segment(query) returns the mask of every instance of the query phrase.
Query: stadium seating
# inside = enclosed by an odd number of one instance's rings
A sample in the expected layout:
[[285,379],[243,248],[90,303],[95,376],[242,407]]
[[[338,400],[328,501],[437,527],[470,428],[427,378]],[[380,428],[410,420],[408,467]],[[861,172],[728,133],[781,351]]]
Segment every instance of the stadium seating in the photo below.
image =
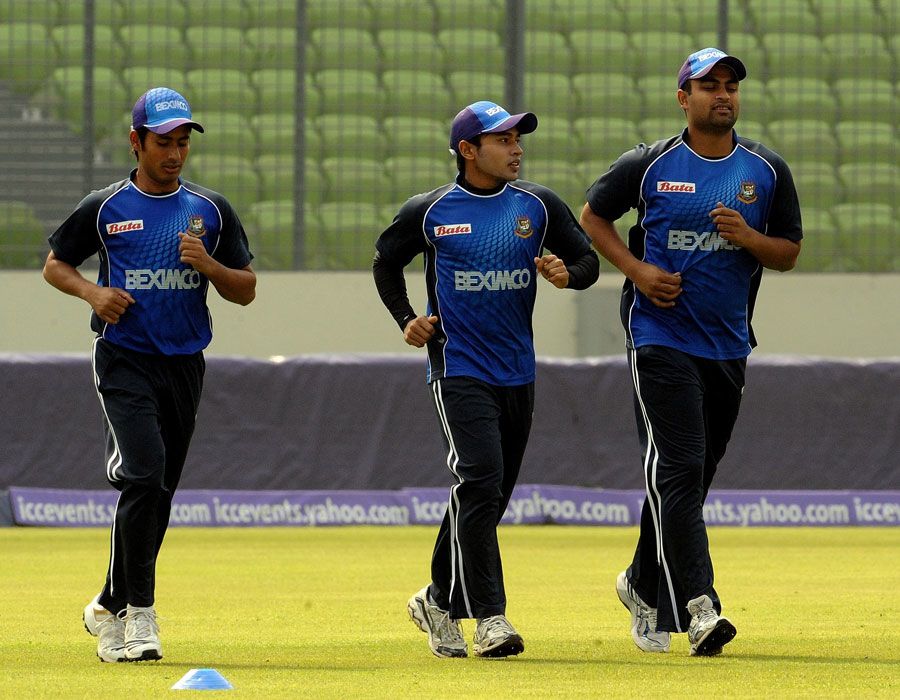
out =
[[797,261],[795,270],[805,272],[842,272],[844,262],[840,254],[837,227],[829,208],[809,207],[801,194],[802,221],[804,238],[802,251]]
[[792,33],[770,33],[766,31],[761,38],[762,46],[768,57],[768,77],[779,77],[816,78],[827,80],[834,78],[831,57],[826,51],[821,39],[814,34]]
[[49,30],[40,22],[29,22],[15,21],[0,24],[0,80],[8,81],[13,88],[23,93],[32,93],[45,81],[57,64],[57,53],[56,46],[50,39]]
[[[455,162],[450,159],[443,161],[435,155],[428,154],[389,157],[386,161],[384,169],[387,174],[390,188],[390,202],[402,202],[416,194],[430,191],[454,180],[456,175]],[[396,212],[397,207],[391,204],[394,210],[390,217]]]
[[900,272],[900,233],[893,209],[889,204],[872,202],[846,203],[837,205],[831,210],[838,228],[838,240],[840,253],[849,271]]
[[[294,201],[290,199],[260,201],[251,205],[247,216],[243,220],[250,248],[254,255],[253,265],[257,270],[276,269],[292,269],[294,265]],[[317,218],[312,208],[306,208],[305,226],[304,230],[316,230]],[[316,246],[309,246],[310,252]]]
[[46,242],[47,233],[31,206],[21,201],[0,201],[0,220],[3,224],[3,235],[0,239],[0,267],[12,267],[38,269],[42,266],[47,247]]
[[540,2],[526,2],[526,28],[545,29],[567,33],[588,29],[600,31],[624,31],[628,28],[618,0],[545,0]]
[[683,111],[677,100],[677,78],[674,73],[667,73],[663,75],[647,75],[639,77],[636,82],[638,91],[642,98],[642,105],[641,114],[643,118],[664,117],[670,117],[682,115]]
[[236,27],[220,27],[208,25],[202,25],[197,27],[186,29],[186,35],[191,51],[190,65],[192,69],[205,69],[214,70],[229,69],[242,71],[253,66],[254,49],[244,38],[244,31]]
[[827,209],[841,201],[843,195],[841,181],[833,164],[827,162],[799,160],[788,164],[791,170],[804,216],[809,209]]
[[497,4],[496,0],[434,0],[434,5],[437,11],[436,24],[437,29],[459,28],[465,31],[474,30],[489,30],[493,32],[502,32],[505,26],[504,8]]
[[838,158],[838,146],[831,123],[824,120],[801,118],[777,120],[769,123],[767,131],[773,148],[786,158],[788,163],[801,160],[818,160],[836,165]]
[[505,103],[506,81],[502,73],[497,74],[480,71],[466,71],[460,70],[449,72],[447,80],[453,99],[454,105],[458,105],[458,109],[479,100],[491,100],[501,104]]
[[673,115],[672,117],[656,117],[640,120],[637,125],[641,140],[648,144],[652,144],[656,141],[680,134],[686,126],[686,122],[684,116],[677,116]]
[[[254,71],[249,74],[249,80],[251,85],[256,91],[258,97],[257,108],[260,113],[268,113],[291,112],[295,110],[296,71],[292,69],[271,69],[267,68]],[[303,108],[305,117],[312,117],[321,113],[323,101],[322,94],[315,82],[313,74],[308,73],[304,76],[303,97]]]
[[[67,122],[74,133],[79,134],[84,133],[84,69],[79,66],[68,66],[55,69],[43,86],[34,96],[32,101],[33,105],[56,118]],[[93,92],[93,110],[95,115],[118,113],[124,106],[130,109],[136,98],[127,95],[116,71],[108,67],[97,67],[92,70]],[[96,138],[104,138],[114,127],[110,119],[94,119],[93,132]]]
[[[67,24],[54,27],[50,32],[50,39],[56,46],[56,66],[74,66],[83,67],[85,58],[85,28],[83,24]],[[96,66],[119,70],[124,63],[124,49],[112,27],[108,25],[96,24],[93,29],[93,41],[94,61]]]
[[[291,157],[296,147],[295,129],[296,115],[294,111],[287,112],[276,112],[253,115],[249,120],[249,125],[254,134],[258,155],[279,154],[283,157]],[[314,120],[306,118],[303,135],[304,143],[303,149],[308,157],[321,157],[323,151],[322,140],[319,133],[314,127]]]
[[399,113],[388,117],[383,122],[382,131],[387,142],[387,153],[389,157],[422,156],[436,159],[445,158],[449,164],[453,157],[448,153],[449,141],[449,121],[445,119],[412,116],[404,113]]
[[54,25],[58,19],[59,7],[56,0],[45,0],[41,2],[6,2],[0,3],[0,24],[15,23],[32,23],[42,25],[46,28]]
[[523,175],[524,179],[538,183],[551,189],[572,209],[580,212],[585,200],[584,194],[586,186],[572,160],[563,158],[555,159],[544,159],[537,158],[526,160]]
[[376,36],[382,59],[382,70],[423,70],[442,74],[446,67],[446,57],[444,49],[438,42],[432,32],[415,29],[382,29]]
[[[256,133],[251,124],[249,118],[238,112],[217,111],[194,109],[194,114],[199,122],[204,126],[204,133],[192,137],[192,149],[196,155],[203,153],[241,156],[247,158],[256,157]],[[210,103],[214,107],[216,103]]]
[[140,65],[130,66],[122,70],[122,81],[132,105],[147,89],[163,86],[169,87],[183,93],[187,91],[187,80],[185,71],[179,69],[154,66],[149,65]]
[[838,103],[828,82],[820,79],[810,78],[800,81],[794,78],[786,78],[776,77],[769,81],[766,87],[769,99],[767,114],[768,119],[788,119],[801,117],[805,115],[813,115],[819,119],[833,121],[837,118]]
[[325,197],[325,202],[365,202],[376,204],[388,201],[391,196],[391,188],[384,169],[384,161],[356,155],[340,157],[326,157],[321,164],[321,169],[328,185]]
[[608,116],[636,120],[642,116],[643,99],[632,76],[620,73],[606,73],[598,72],[576,74],[572,79],[572,86],[576,102],[575,113],[577,117]]
[[372,12],[370,4],[354,0],[306,0],[306,22],[311,29],[327,28],[371,29],[372,24]]
[[187,162],[188,171],[185,175],[186,179],[219,192],[227,198],[241,217],[248,213],[249,206],[260,198],[260,179],[255,167],[255,159],[232,155],[227,155],[211,151],[207,148],[200,153],[190,156]]
[[175,27],[164,27],[147,24],[128,24],[119,29],[118,44],[128,47],[128,57],[124,62],[124,66],[151,65],[160,68],[179,69],[189,63],[191,54],[190,49],[181,30]]
[[670,76],[673,90],[677,89],[677,74],[686,57],[698,49],[695,40],[688,34],[672,31],[639,31],[630,33],[629,41],[633,49],[631,56],[636,65],[636,77],[658,75],[664,73]]
[[818,33],[818,22],[816,16],[807,0],[762,0],[753,3],[748,0],[747,5],[754,18],[757,29],[761,36],[800,33],[813,35]]
[[524,78],[524,92],[522,100],[523,107],[535,113],[540,117],[542,115],[567,117],[575,112],[575,95],[570,81],[567,75],[550,72],[526,72]]
[[[120,5],[118,11],[114,13],[114,19],[120,31],[131,25],[139,25],[152,26],[156,28],[172,28],[181,32],[189,26],[187,9],[183,0],[168,0],[164,2],[157,2],[151,3],[126,1]],[[255,4],[261,0],[253,0]]]
[[321,150],[323,157],[339,157],[346,156],[378,159],[383,157],[388,140],[382,132],[376,119],[368,114],[322,114],[313,119],[313,125],[321,137]]
[[[581,161],[600,161],[604,163],[604,170],[617,158],[623,153],[638,144],[642,139],[635,123],[631,120],[614,117],[598,116],[575,119],[574,132],[578,139],[581,149]],[[656,135],[653,140],[657,139],[661,135]]]
[[634,57],[628,35],[625,31],[611,30],[575,29],[569,36],[573,59],[573,70],[577,73],[594,73],[599,72],[622,73],[633,77],[637,77],[639,66]]
[[767,140],[766,130],[763,122],[748,119],[740,118],[736,125],[735,129],[739,135],[766,144]]
[[881,79],[866,79],[864,92],[860,90],[860,81],[856,78],[841,78],[834,81],[833,90],[839,107],[840,119],[845,120],[861,120],[882,121],[892,125],[897,124],[900,117],[900,105],[894,86],[889,80]]
[[893,79],[896,69],[895,60],[883,38],[875,34],[845,34],[839,33],[826,35],[822,40],[823,48],[830,57],[829,63],[836,78],[856,78],[860,80],[881,79]]
[[886,19],[879,9],[877,0],[810,0],[818,17],[818,24],[820,32],[824,35],[842,33],[881,33],[886,23]]
[[307,67],[311,70],[338,69],[355,69],[372,70],[380,64],[380,55],[374,37],[370,31],[344,26],[315,29],[310,32],[310,41],[314,51],[313,65]]
[[184,0],[184,5],[186,12],[185,20],[189,34],[202,27],[209,27],[216,31],[220,28],[231,29],[242,29],[248,25],[248,5],[242,0]]
[[398,115],[419,116],[447,121],[462,107],[456,105],[442,75],[425,70],[402,69],[385,71],[382,76],[385,115]]
[[420,0],[376,0],[372,5],[372,17],[370,27],[376,31],[389,29],[414,30],[431,33],[436,23],[437,12],[431,3]]
[[[271,153],[262,155],[255,161],[260,180],[260,199],[270,200],[291,199],[294,195],[294,171],[295,165],[292,153],[285,151],[279,153]],[[307,205],[316,206],[324,200],[327,188],[327,184],[317,161],[312,158],[307,158],[304,163],[303,182],[302,186],[303,200]]]
[[379,207],[371,202],[326,202],[318,208],[318,215],[321,223],[318,232],[319,245],[315,253],[314,262],[318,269],[352,269],[362,270],[371,269],[375,240],[381,231],[381,227],[386,225]]
[[[59,25],[83,23],[85,18],[86,2],[73,2],[66,0],[58,0],[54,3],[50,3],[55,5],[56,11],[55,23]],[[116,25],[121,18],[123,7],[119,0],[94,0],[93,7],[95,24]],[[43,0],[35,2],[22,2],[10,4],[38,5],[43,4]]]
[[[245,67],[249,66],[258,69],[295,69],[297,60],[295,51],[298,45],[296,31],[293,27],[252,27],[243,34],[250,50],[251,56]],[[314,55],[312,47],[307,44],[304,58],[308,70],[314,61]]]
[[893,125],[884,122],[860,121],[839,121],[835,127],[841,162],[849,162],[860,161],[896,163],[898,150]]
[[538,112],[538,129],[533,133],[522,136],[521,142],[524,152],[524,160],[526,168],[534,159],[562,159],[567,158],[573,161],[579,157],[578,138],[569,119],[565,117],[553,116],[544,116],[543,112]]
[[340,69],[335,68],[320,70],[315,76],[315,82],[321,93],[321,112],[326,113],[357,113],[380,117],[384,106],[384,93],[377,74],[373,71],[357,69]]
[[894,162],[874,162],[860,162],[844,163],[838,167],[838,173],[843,186],[845,202],[875,202],[887,204],[893,204],[897,198],[897,188],[900,183],[900,167]]
[[768,75],[768,64],[767,55],[756,34],[750,32],[734,31],[729,31],[726,36],[726,46],[721,48],[718,32],[709,31],[698,34],[697,43],[699,48],[712,47],[718,47],[739,58],[745,66],[750,80],[765,80]]
[[[486,29],[444,29],[438,32],[438,39],[448,58],[448,63],[457,71],[473,71],[504,74],[504,43],[500,33]],[[438,26],[460,26],[442,23]],[[502,12],[496,14],[502,17]]]
[[569,75],[572,69],[572,53],[565,36],[558,32],[536,29],[526,31],[523,38],[525,59],[524,66],[526,71],[558,73]]
[[292,28],[296,27],[296,2],[281,0],[251,0],[247,3],[246,12],[246,27],[261,27]]
[[[685,16],[679,3],[675,3],[668,0],[632,0],[622,3],[621,7],[627,30],[633,37],[636,33],[653,32],[679,33],[686,30]],[[690,53],[692,48],[682,54],[682,59]],[[642,46],[636,42],[634,46]]]

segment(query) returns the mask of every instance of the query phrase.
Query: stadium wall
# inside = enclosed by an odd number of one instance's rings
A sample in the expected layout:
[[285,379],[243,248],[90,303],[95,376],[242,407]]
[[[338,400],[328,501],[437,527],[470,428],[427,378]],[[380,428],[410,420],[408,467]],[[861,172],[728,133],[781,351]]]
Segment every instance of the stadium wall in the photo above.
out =
[[[244,309],[209,295],[216,336],[207,354],[258,358],[331,353],[397,353],[421,356],[421,352],[406,346],[377,296],[369,272],[327,272],[317,273],[261,272],[256,302]],[[754,324],[760,343],[755,355],[778,354],[838,358],[900,357],[900,326],[895,305],[900,296],[900,274],[812,274],[767,272],[762,283]],[[82,301],[63,296],[42,281],[39,271],[3,271],[0,277],[0,353],[74,353],[86,356],[90,345],[89,310]],[[623,334],[617,315],[621,276],[605,268],[597,285],[584,292],[560,292],[541,284],[534,322],[537,352],[544,357],[622,356]],[[425,295],[422,274],[408,274],[410,296],[421,310]]]

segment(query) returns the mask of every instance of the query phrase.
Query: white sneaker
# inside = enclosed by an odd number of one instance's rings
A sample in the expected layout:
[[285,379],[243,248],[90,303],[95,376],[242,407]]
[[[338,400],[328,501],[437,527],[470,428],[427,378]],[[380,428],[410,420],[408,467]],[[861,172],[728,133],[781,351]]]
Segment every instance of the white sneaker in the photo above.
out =
[[124,635],[125,657],[127,661],[157,660],[162,658],[162,652],[158,626],[154,607],[136,607],[128,605],[126,610],[120,612],[119,616],[124,619],[125,627]]
[[720,654],[724,645],[731,641],[736,636],[736,628],[728,619],[719,615],[716,611],[712,601],[708,595],[703,595],[688,602],[687,607],[692,617],[688,632],[688,636],[691,646],[690,655],[707,656],[714,656]]
[[85,607],[83,613],[83,620],[86,631],[92,636],[98,636],[100,623],[105,617],[112,614],[100,605],[98,601],[100,596],[99,592]]
[[504,615],[496,615],[478,620],[474,640],[474,652],[476,656],[492,658],[499,658],[521,654],[524,650],[524,640],[516,631]]
[[444,658],[463,658],[468,656],[467,645],[462,634],[461,626],[457,620],[451,619],[448,612],[431,603],[428,598],[428,585],[409,598],[407,609],[411,620],[418,626],[420,630],[428,634],[430,648],[436,656]]
[[637,647],[643,651],[661,653],[668,652],[670,647],[670,633],[665,631],[656,631],[657,617],[657,609],[649,606],[644,602],[633,588],[627,578],[626,572],[622,571],[618,576],[616,582],[616,589],[619,599],[631,614],[631,632],[633,640]]

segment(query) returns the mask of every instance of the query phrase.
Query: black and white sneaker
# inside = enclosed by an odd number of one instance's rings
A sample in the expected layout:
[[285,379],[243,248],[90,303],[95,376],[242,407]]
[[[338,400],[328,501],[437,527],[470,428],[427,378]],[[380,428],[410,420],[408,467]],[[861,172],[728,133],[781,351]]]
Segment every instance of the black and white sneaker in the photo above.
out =
[[736,628],[728,619],[719,615],[716,611],[712,601],[708,595],[703,595],[688,602],[687,607],[692,617],[688,631],[688,635],[691,646],[690,654],[698,656],[714,656],[722,653],[723,647],[736,636]]
[[407,609],[410,618],[420,629],[428,635],[429,645],[434,655],[443,658],[465,658],[468,654],[467,644],[464,639],[459,621],[451,618],[448,611],[442,609],[432,603],[428,597],[428,585],[409,598]]
[[474,652],[477,657],[500,658],[521,654],[524,650],[524,640],[516,631],[504,615],[496,615],[478,620],[474,640]]

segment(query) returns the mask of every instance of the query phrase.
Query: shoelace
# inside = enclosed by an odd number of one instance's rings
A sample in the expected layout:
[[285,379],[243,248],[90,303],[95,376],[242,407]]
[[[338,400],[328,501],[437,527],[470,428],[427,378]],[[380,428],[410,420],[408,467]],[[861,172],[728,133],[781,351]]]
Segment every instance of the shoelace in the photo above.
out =
[[512,628],[508,621],[503,616],[494,616],[483,622],[485,634],[485,636],[491,636],[495,633],[504,634],[508,634],[512,632]]
[[446,642],[460,643],[464,643],[464,639],[457,621],[450,618],[449,612],[443,612],[439,618],[437,627],[440,639]]
[[100,619],[97,624],[97,630],[98,636],[105,636],[108,630],[112,634],[118,633],[118,636],[124,639],[124,624],[120,625],[115,624],[122,621],[115,615],[110,614]]
[[[147,639],[158,633],[159,629],[156,619],[155,611],[147,610],[133,610],[131,615],[128,619],[133,626],[133,637],[136,639]],[[123,610],[119,614],[122,619],[125,619],[127,611]]]

